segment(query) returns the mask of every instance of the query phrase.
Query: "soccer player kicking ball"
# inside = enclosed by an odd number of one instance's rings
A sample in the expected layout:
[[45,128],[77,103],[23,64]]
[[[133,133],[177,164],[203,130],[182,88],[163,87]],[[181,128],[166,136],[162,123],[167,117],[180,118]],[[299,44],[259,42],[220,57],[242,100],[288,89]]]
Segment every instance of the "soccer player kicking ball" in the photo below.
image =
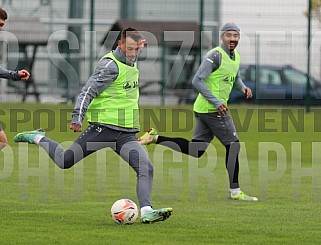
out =
[[110,147],[132,167],[137,174],[137,195],[141,209],[141,223],[152,223],[166,220],[171,214],[174,209],[170,208],[152,209],[152,205],[150,201],[152,186],[153,174],[154,170],[147,153],[143,147],[136,140],[135,133],[139,132],[139,117],[138,104],[139,92],[138,85],[139,71],[137,68],[136,63],[140,49],[144,46],[142,37],[136,29],[129,28],[121,32],[121,38],[118,42],[118,47],[113,51],[105,55],[100,61],[78,97],[72,115],[72,120],[69,128],[75,132],[80,132],[83,120],[86,112],[89,123],[88,127],[71,145],[65,152],[58,143],[45,136],[45,132],[41,130],[37,130],[19,133],[14,137],[14,142],[28,142],[32,144],[37,144],[45,150],[57,166],[63,169],[67,169],[71,167],[82,159],[98,150],[106,147]]
[[230,185],[230,198],[234,200],[251,201],[259,201],[256,197],[250,196],[241,191],[238,178],[239,172],[239,158],[238,158],[240,147],[239,139],[231,116],[228,110],[227,103],[233,84],[245,94],[247,99],[253,98],[251,89],[245,86],[241,79],[239,74],[240,56],[236,49],[240,38],[240,29],[233,23],[226,23],[221,29],[220,33],[221,41],[221,45],[209,51],[202,62],[192,82],[194,87],[199,93],[193,108],[195,115],[196,123],[193,137],[191,142],[183,138],[174,138],[157,135],[156,129],[151,128],[137,140],[142,144],[147,144],[154,143],[163,145],[197,158],[201,157],[214,137],[217,137],[226,149],[226,164]]

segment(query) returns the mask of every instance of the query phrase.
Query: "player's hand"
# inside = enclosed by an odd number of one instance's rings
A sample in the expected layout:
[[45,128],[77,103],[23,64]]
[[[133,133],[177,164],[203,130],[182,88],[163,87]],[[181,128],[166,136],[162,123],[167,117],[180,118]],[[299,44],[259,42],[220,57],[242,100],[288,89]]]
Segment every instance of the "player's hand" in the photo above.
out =
[[147,43],[146,39],[143,39],[139,41],[139,49],[138,54],[140,54],[144,48]]
[[25,81],[29,79],[30,75],[30,73],[26,70],[22,69],[24,70],[20,70],[19,69],[18,74],[21,80]]
[[76,123],[70,123],[70,124],[69,128],[75,132],[81,132],[81,125]]
[[245,94],[246,94],[246,99],[251,99],[253,97],[252,90],[249,88],[245,88],[247,89],[242,89],[242,93]]
[[220,105],[217,109],[217,111],[220,116],[224,116],[227,112],[228,111],[228,107],[224,104]]
[[140,48],[143,49],[147,43],[146,39],[142,39],[140,43]]

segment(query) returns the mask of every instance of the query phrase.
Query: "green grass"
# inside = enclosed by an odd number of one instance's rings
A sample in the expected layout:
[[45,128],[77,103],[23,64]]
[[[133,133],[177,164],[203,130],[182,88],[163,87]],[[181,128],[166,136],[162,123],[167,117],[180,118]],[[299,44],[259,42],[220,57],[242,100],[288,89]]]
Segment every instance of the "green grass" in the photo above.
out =
[[[0,210],[1,214],[0,231],[0,244],[7,244],[308,244],[319,243],[321,239],[321,189],[320,119],[319,108],[311,113],[304,113],[303,108],[281,107],[231,106],[231,110],[236,123],[243,146],[241,154],[241,186],[244,191],[260,198],[258,203],[237,202],[228,200],[228,183],[224,163],[224,149],[216,138],[208,152],[199,160],[171,151],[164,147],[152,145],[147,147],[155,169],[152,201],[155,208],[172,206],[174,210],[172,217],[167,221],[145,226],[137,222],[130,226],[121,226],[114,224],[109,215],[110,206],[119,198],[131,198],[137,203],[135,192],[135,174],[112,150],[103,150],[90,156],[69,170],[59,170],[37,145],[15,144],[12,140],[17,131],[29,130],[41,126],[48,129],[47,135],[67,146],[78,135],[67,130],[72,106],[66,105],[38,104],[1,104],[1,124],[5,126],[10,145],[0,153]],[[141,120],[143,129],[156,125],[160,130],[161,134],[191,138],[193,122],[191,107],[151,108],[144,107]],[[286,121],[290,114],[292,121]]]

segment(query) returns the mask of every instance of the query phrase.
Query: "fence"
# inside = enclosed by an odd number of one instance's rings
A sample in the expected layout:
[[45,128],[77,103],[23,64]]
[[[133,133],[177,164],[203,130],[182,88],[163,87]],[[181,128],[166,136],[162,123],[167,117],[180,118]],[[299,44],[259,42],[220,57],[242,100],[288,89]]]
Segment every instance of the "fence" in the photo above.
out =
[[[148,103],[175,103],[188,101],[193,91],[190,85],[191,79],[196,70],[201,58],[209,47],[219,44],[218,29],[224,22],[233,21],[241,27],[241,40],[238,48],[241,55],[243,64],[251,64],[255,63],[280,65],[288,64],[306,72],[307,62],[307,29],[308,23],[305,14],[308,8],[308,1],[296,0],[273,0],[269,1],[255,0],[245,0],[241,1],[229,0],[163,0],[162,2],[154,0],[93,0],[89,1],[81,0],[76,1],[50,0],[3,0],[1,6],[9,13],[9,18],[6,23],[6,27],[10,30],[10,22],[23,17],[39,19],[39,22],[46,26],[45,30],[33,30],[27,20],[25,28],[31,35],[36,36],[41,32],[47,32],[49,41],[47,45],[38,47],[33,68],[33,73],[41,95],[41,101],[65,101],[72,100],[90,75],[96,60],[109,50],[102,42],[107,33],[118,20],[138,21],[195,22],[203,31],[201,46],[193,50],[180,53],[181,49],[163,49],[164,42],[159,42],[158,46],[148,47],[150,57],[140,62],[142,94],[153,94],[152,100],[148,98]],[[313,20],[312,24],[311,61],[311,73],[315,78],[320,78],[321,57],[319,24],[317,20]],[[12,51],[6,56],[4,51],[2,66],[6,66],[11,69],[15,69],[13,59],[23,61],[24,57],[18,52]],[[7,95],[7,86],[1,85],[1,101],[19,100],[21,98],[14,94]],[[29,46],[26,52],[31,55],[33,51]]]

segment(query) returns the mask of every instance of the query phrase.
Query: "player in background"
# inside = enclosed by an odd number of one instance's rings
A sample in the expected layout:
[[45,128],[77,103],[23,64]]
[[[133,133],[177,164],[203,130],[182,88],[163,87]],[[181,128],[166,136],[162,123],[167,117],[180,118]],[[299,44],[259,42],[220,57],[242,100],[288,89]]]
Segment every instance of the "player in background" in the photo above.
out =
[[226,167],[228,174],[230,186],[230,198],[234,200],[253,201],[257,201],[257,198],[247,195],[241,191],[238,178],[239,172],[239,156],[240,144],[233,120],[228,110],[227,102],[233,85],[239,89],[248,99],[252,98],[252,93],[251,89],[245,86],[241,79],[239,74],[240,56],[236,48],[240,38],[240,29],[233,23],[226,23],[220,30],[221,45],[209,51],[203,60],[192,82],[194,87],[199,93],[193,107],[196,121],[193,137],[191,141],[183,138],[176,138],[158,135],[156,130],[152,128],[138,139],[139,143],[147,145],[153,143],[160,144],[197,158],[201,157],[214,137],[217,137],[225,147],[226,151]]
[[67,169],[71,167],[82,159],[100,149],[110,147],[132,167],[137,174],[137,184],[136,189],[139,202],[141,209],[141,223],[151,223],[167,219],[172,214],[172,208],[152,209],[152,205],[150,200],[151,196],[153,175],[154,170],[149,158],[148,154],[142,146],[137,141],[135,135],[139,130],[139,111],[138,107],[139,89],[139,71],[136,64],[139,52],[144,45],[142,37],[137,30],[129,28],[121,32],[121,38],[118,42],[118,46],[115,50],[108,53],[100,60],[91,76],[79,95],[76,104],[72,113],[72,120],[69,128],[75,132],[81,132],[82,124],[86,112],[89,123],[88,127],[71,145],[65,152],[58,143],[45,136],[45,132],[41,130],[36,130],[17,134],[14,139],[15,142],[28,142],[32,144],[37,144],[45,150],[57,166],[63,169]]
[[[16,81],[21,80],[25,81],[29,79],[30,75],[30,73],[26,70],[22,69],[24,70],[14,71],[5,69],[1,67],[0,68],[0,78],[3,78],[12,80]],[[0,124],[0,150],[6,146],[7,144],[7,138],[5,133],[4,130]],[[1,31],[5,24],[5,20],[6,21],[8,17],[7,13],[4,9],[0,8],[0,31]]]

